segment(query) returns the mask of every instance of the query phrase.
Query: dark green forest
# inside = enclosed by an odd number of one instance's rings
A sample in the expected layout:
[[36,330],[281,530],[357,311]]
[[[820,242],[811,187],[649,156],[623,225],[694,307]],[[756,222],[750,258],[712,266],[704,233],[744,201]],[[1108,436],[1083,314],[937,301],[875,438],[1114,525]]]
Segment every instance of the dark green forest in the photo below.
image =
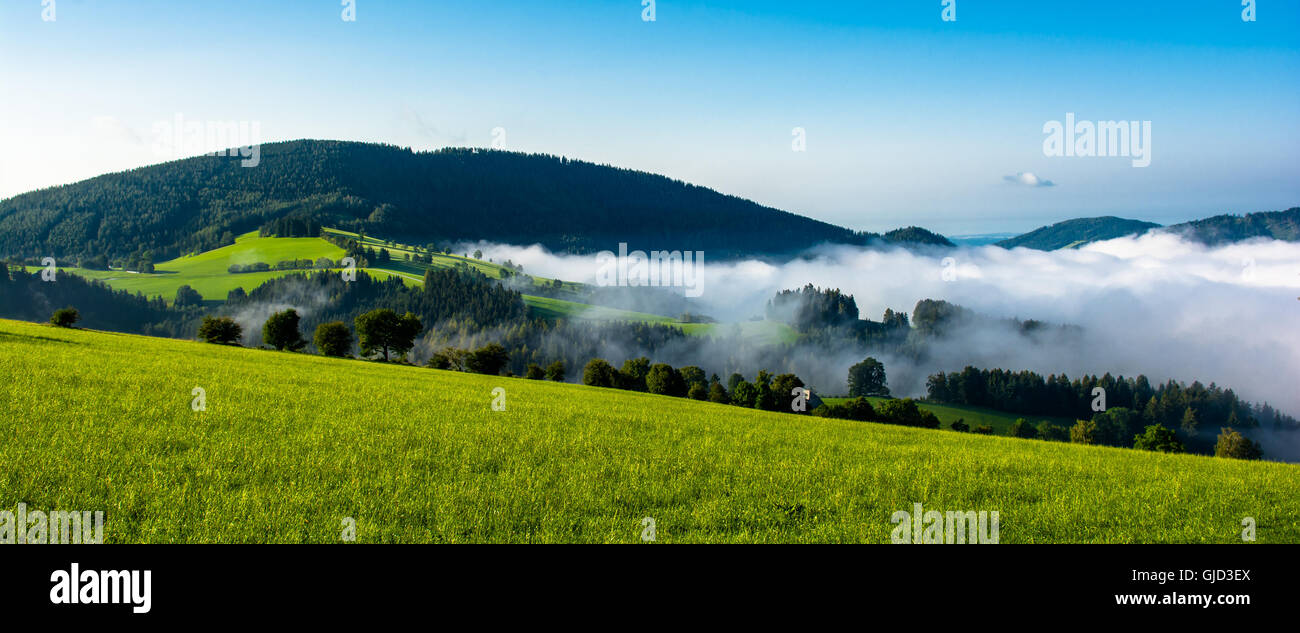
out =
[[577,253],[616,249],[619,241],[638,247],[706,250],[714,257],[792,253],[823,242],[864,244],[876,239],[947,244],[941,236],[913,227],[883,236],[846,229],[654,174],[552,156],[474,149],[447,149],[423,153],[395,146],[350,142],[305,140],[264,145],[260,166],[244,169],[237,157],[202,156],[105,175],[69,185],[38,190],[0,201],[0,257],[25,258],[44,256],[84,259],[102,255],[115,262],[150,251],[154,262],[226,245],[238,234],[254,230],[276,235],[303,235],[322,225],[392,236],[413,243],[445,243],[469,239],[522,244],[538,243],[554,251]]
[[1280,240],[1295,241],[1300,240],[1300,207],[1294,207],[1283,211],[1249,213],[1245,215],[1226,214],[1170,226],[1170,230],[1186,237],[1208,245],[1215,245],[1259,237],[1273,238]]

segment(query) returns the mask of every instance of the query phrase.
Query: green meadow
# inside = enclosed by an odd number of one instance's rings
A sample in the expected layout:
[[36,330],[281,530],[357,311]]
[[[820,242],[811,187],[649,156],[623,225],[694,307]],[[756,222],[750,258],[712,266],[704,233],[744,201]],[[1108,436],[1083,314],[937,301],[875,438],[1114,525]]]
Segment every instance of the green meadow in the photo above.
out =
[[[657,543],[720,542],[889,542],[896,510],[999,511],[1001,542],[1238,542],[1243,516],[1257,520],[1259,543],[1300,542],[1300,466],[1044,442],[798,416],[640,393],[370,362],[0,321],[0,508],[103,510],[105,542],[341,542],[345,518],[355,519],[358,542],[641,542],[644,518],[655,519]],[[492,410],[495,388],[505,389],[505,411]],[[206,411],[193,410],[195,388],[204,390]]]
[[[179,286],[189,285],[208,301],[224,301],[232,289],[241,288],[247,292],[272,279],[308,271],[287,270],[246,273],[229,273],[229,266],[262,262],[274,266],[278,261],[326,258],[337,261],[346,255],[343,250],[323,238],[289,238],[261,237],[254,231],[237,237],[235,244],[158,263],[153,274],[114,270],[103,271],[69,267],[61,270],[84,277],[103,281],[115,289],[173,300]],[[673,317],[593,305],[561,299],[524,294],[523,299],[535,317],[549,319],[574,318],[597,320],[657,323],[680,328],[689,335],[716,334],[719,324],[684,323]],[[397,277],[409,285],[422,285],[426,269],[468,265],[496,279],[504,266],[456,255],[433,253],[431,264],[407,261],[404,256],[417,253],[414,247],[366,236],[363,243],[368,247],[388,249],[393,260],[361,269],[377,279]],[[765,321],[737,324],[737,331],[760,342],[792,342],[797,335],[786,324]],[[358,234],[334,229],[325,229],[330,233],[356,238]],[[549,284],[552,279],[534,278],[535,285]],[[580,288],[582,284],[562,282],[570,290]],[[28,266],[26,270],[33,272],[40,268]]]

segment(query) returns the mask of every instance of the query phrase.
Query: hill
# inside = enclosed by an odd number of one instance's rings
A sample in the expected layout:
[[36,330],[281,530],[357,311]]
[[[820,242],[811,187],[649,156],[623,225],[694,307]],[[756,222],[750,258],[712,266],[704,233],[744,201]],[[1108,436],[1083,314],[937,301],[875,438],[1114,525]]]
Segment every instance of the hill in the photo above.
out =
[[1129,235],[1139,234],[1161,225],[1149,222],[1106,216],[1102,217],[1071,219],[1039,228],[1027,233],[997,242],[996,245],[1007,249],[1019,247],[1048,251],[1064,248],[1074,248],[1091,242],[1112,239]]
[[890,243],[907,244],[919,244],[949,247],[955,246],[953,242],[941,235],[919,227],[910,226],[890,231],[884,234],[883,240]]
[[201,156],[105,175],[74,184],[35,191],[0,201],[0,257],[107,258],[112,261],[150,253],[154,262],[234,244],[234,237],[285,218],[308,220],[320,225],[384,235],[417,244],[486,240],[500,243],[539,244],[561,253],[613,250],[624,241],[633,249],[704,250],[714,259],[736,256],[792,253],[823,242],[865,244],[882,236],[861,233],[662,176],[554,156],[471,149],[418,152],[394,146],[350,142],[303,140],[263,145],[258,167],[242,168],[238,157]]
[[1214,245],[1260,237],[1270,238],[1287,241],[1300,241],[1300,207],[1294,207],[1283,211],[1249,213],[1243,216],[1227,214],[1170,226],[1167,230],[1180,234],[1187,238],[1209,245]]
[[[344,519],[354,518],[358,542],[639,542],[644,518],[655,519],[658,542],[889,542],[891,513],[918,503],[937,511],[999,511],[1001,542],[1239,542],[1241,516],[1256,517],[1260,542],[1300,542],[1300,526],[1288,508],[1300,492],[1300,466],[990,437],[773,413],[642,393],[221,346],[0,321],[0,366],[8,378],[0,388],[0,463],[42,465],[0,471],[2,496],[38,507],[105,511],[105,542],[339,542]],[[491,405],[495,387],[505,389],[505,410],[494,411]],[[205,410],[194,411],[195,387],[203,389]]]

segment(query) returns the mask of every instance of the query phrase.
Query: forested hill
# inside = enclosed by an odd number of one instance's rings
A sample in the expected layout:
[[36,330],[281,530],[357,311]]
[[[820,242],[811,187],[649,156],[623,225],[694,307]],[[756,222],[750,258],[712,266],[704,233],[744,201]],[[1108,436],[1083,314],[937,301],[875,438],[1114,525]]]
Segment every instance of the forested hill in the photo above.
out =
[[1041,227],[1033,231],[996,243],[996,245],[1005,248],[1023,247],[1048,251],[1063,248],[1080,246],[1087,243],[1143,233],[1161,225],[1149,222],[1108,216],[1103,217],[1071,219],[1048,226]]
[[1300,241],[1300,207],[1295,207],[1282,211],[1249,213],[1243,216],[1231,215],[1223,215],[1170,226],[1169,230],[1180,234],[1188,238],[1210,245],[1239,241],[1259,237],[1264,237],[1288,241]]
[[23,194],[0,202],[0,257],[75,256],[104,255],[111,259],[151,250],[154,261],[225,245],[237,235],[282,217],[309,218],[320,224],[419,243],[479,240],[524,244],[539,243],[555,251],[586,252],[617,249],[618,242],[627,242],[630,249],[704,250],[714,257],[791,253],[822,242],[865,243],[883,236],[857,232],[658,175],[551,156],[473,149],[416,152],[393,146],[350,142],[303,140],[263,145],[259,166],[243,168],[238,157],[198,157],[96,177],[82,182]]

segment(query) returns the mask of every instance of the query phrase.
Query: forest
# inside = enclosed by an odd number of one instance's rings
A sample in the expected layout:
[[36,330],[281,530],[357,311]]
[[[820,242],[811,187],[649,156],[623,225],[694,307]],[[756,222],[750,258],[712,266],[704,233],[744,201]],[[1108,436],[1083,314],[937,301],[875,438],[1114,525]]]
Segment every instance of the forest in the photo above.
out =
[[314,236],[321,225],[400,237],[411,243],[444,243],[480,240],[521,244],[540,244],[555,252],[588,253],[611,248],[619,242],[676,249],[708,250],[712,257],[793,253],[823,242],[865,244],[873,240],[949,244],[945,238],[913,226],[885,236],[854,231],[658,175],[553,156],[467,148],[420,152],[396,146],[350,142],[302,140],[263,145],[259,167],[241,168],[238,157],[201,156],[100,176],[73,184],[37,190],[0,201],[0,258],[33,258],[47,256],[79,261],[102,257],[117,265],[148,252],[155,262],[231,244],[235,235],[258,229],[263,235]]

